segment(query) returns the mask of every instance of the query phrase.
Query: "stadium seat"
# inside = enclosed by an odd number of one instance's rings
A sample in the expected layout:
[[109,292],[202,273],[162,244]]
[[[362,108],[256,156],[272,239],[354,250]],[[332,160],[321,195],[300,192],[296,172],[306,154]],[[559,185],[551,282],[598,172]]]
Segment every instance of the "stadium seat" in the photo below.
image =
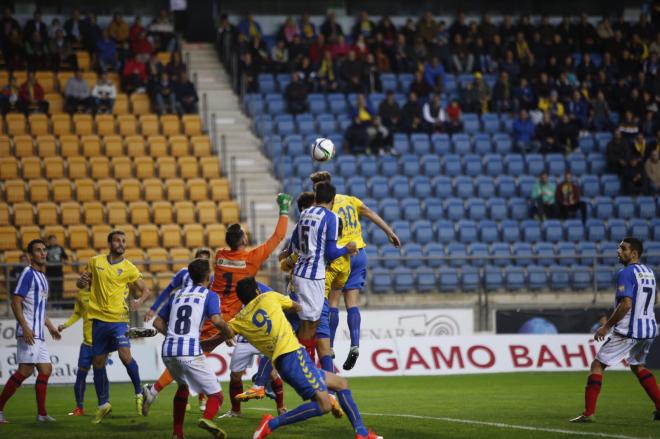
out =
[[488,245],[484,243],[477,242],[469,245],[468,250],[468,255],[473,259],[470,259],[467,265],[470,265],[476,267],[482,267],[488,263],[489,259],[489,254]]
[[[369,179],[369,183],[370,195],[372,198],[379,199],[385,198],[390,196],[390,190],[387,177],[381,176],[376,176]],[[404,177],[403,179],[407,187],[407,181]],[[402,179],[399,179],[398,183],[401,183]]]
[[473,197],[474,193],[474,186],[472,178],[468,176],[457,176],[454,181],[454,192],[456,197],[462,198],[466,198]]
[[132,93],[130,96],[130,104],[132,109],[132,113],[136,115],[144,115],[150,113],[151,108],[150,107],[150,103],[149,98],[146,94],[136,93]]
[[560,154],[553,153],[546,155],[546,168],[550,176],[555,178],[563,176],[565,171],[565,163],[564,156]]
[[458,272],[455,268],[447,267],[441,267],[438,271],[437,277],[438,279],[438,289],[442,292],[452,292],[458,290],[459,286],[459,279]]
[[502,273],[499,267],[491,266],[489,265],[484,268],[484,286],[487,291],[494,291],[503,288],[503,278]]
[[384,268],[375,268],[372,272],[372,291],[377,294],[383,293],[391,291],[393,287],[392,282],[390,271]]
[[457,221],[464,218],[464,209],[463,200],[456,198],[447,198],[444,203],[444,209],[446,213],[447,218],[453,221]]
[[501,175],[504,171],[504,165],[500,155],[498,154],[487,154],[484,158],[485,172],[488,176],[495,177]]
[[479,225],[480,241],[489,244],[499,240],[500,239],[498,227],[496,222],[491,220],[482,220]]
[[545,164],[542,155],[538,154],[527,154],[525,157],[526,165],[528,174],[535,177],[539,176],[542,171],[545,170]]
[[402,256],[400,250],[391,246],[383,246],[380,251],[380,256],[382,260],[382,266],[388,269],[394,269],[400,265],[403,261],[400,260],[401,256]]
[[109,160],[105,157],[93,157],[89,159],[90,171],[90,176],[94,179],[99,180],[97,179],[108,178],[110,175],[110,164]]
[[5,121],[7,128],[7,133],[12,136],[23,135],[27,134],[27,128],[25,116],[22,114],[10,113],[5,116]]
[[[443,218],[444,212],[442,201],[438,198],[427,198],[424,202],[424,210],[426,218],[432,221],[437,221]],[[411,209],[409,205],[407,205],[404,207],[402,206],[404,213],[404,218],[408,220],[413,219],[420,217],[419,213],[413,217],[413,214],[419,211]],[[418,202],[416,200],[417,206],[419,206]]]
[[478,235],[477,230],[477,226],[475,222],[471,220],[459,220],[457,226],[457,230],[460,243],[470,243],[476,241]]
[[[77,202],[65,202],[60,205],[61,219],[61,224],[69,226],[70,225],[76,225],[80,224],[81,205]],[[56,212],[54,215],[49,213],[49,211],[56,211],[56,206],[52,203],[40,203],[37,207],[38,213],[40,217],[39,223],[43,225],[52,225],[57,224],[57,219]],[[42,220],[42,215],[45,217],[50,217],[54,216],[53,220],[44,218]]]
[[602,192],[604,196],[613,197],[619,195],[621,190],[621,186],[620,181],[618,176],[609,174],[601,175],[601,180]]
[[639,196],[636,200],[637,213],[639,217],[646,219],[653,219],[656,215],[656,206],[653,198],[646,196]]
[[97,182],[99,200],[103,202],[113,201],[117,200],[117,183],[115,179],[102,179]]
[[553,290],[564,290],[568,289],[570,284],[569,279],[569,271],[565,266],[553,265],[549,267],[550,279],[550,285]]
[[112,158],[126,158],[125,155],[123,139],[121,136],[115,135],[107,135],[103,138],[104,156]]
[[509,243],[514,243],[520,241],[521,237],[521,232],[518,221],[512,220],[503,220],[500,224],[501,233],[502,241]]
[[[389,184],[390,188],[388,189],[394,198],[401,199],[410,196],[410,188],[408,178],[400,175],[389,178]],[[372,193],[373,198],[379,198],[374,195]]]
[[102,156],[102,147],[101,140],[98,136],[94,135],[86,135],[81,137],[82,152],[84,156],[89,158]]
[[[541,240],[541,229],[538,222],[533,220],[524,220],[521,224],[522,233],[523,235],[523,239],[527,242],[531,242],[535,243]],[[559,230],[561,231],[561,227]]]
[[443,175],[439,175],[432,179],[432,184],[434,191],[436,197],[443,199],[453,196],[453,188],[451,178]]
[[606,229],[604,221],[600,219],[591,218],[586,221],[586,236],[588,241],[596,242],[601,241],[605,239],[605,235]]
[[629,219],[635,216],[635,206],[632,198],[628,196],[618,196],[614,198],[614,204],[616,207],[616,215],[618,218]]
[[198,223],[205,224],[209,224],[216,223],[218,220],[216,205],[213,201],[199,201],[196,207]]
[[563,226],[564,228],[564,234],[567,240],[573,242],[577,242],[585,240],[585,229],[584,225],[581,220],[573,219],[565,220]]
[[619,242],[628,235],[628,230],[625,221],[622,219],[614,218],[610,218],[607,222],[608,236],[609,240]]
[[149,271],[153,273],[165,272],[169,270],[169,266],[167,262],[169,258],[169,255],[166,249],[160,248],[149,248],[147,251],[147,257],[149,260]]
[[544,239],[549,242],[556,243],[564,238],[562,226],[560,221],[556,220],[545,220],[542,224]]
[[95,119],[96,123],[96,128],[98,135],[102,136],[106,136],[115,134],[115,122],[114,115],[108,114],[98,114]]
[[554,264],[554,250],[552,244],[543,242],[535,244],[535,256],[537,257],[535,261],[538,265],[548,266]]
[[402,212],[400,208],[397,200],[393,198],[384,198],[379,201],[378,211],[381,216],[386,222],[390,223],[397,220],[401,219],[401,214]]
[[[105,213],[104,209],[103,204],[97,201],[91,201],[83,203],[83,216],[84,224],[89,225],[96,225],[101,224],[105,222]],[[62,214],[64,218],[64,208],[62,208]]]
[[[107,238],[112,229],[109,225],[105,224],[98,224],[92,226],[91,231],[91,241],[92,248],[97,249],[103,249],[107,248]],[[70,226],[69,230],[75,226]],[[84,247],[78,247],[81,248],[86,248]]]
[[643,242],[644,242],[650,239],[649,229],[647,220],[639,218],[634,218],[629,221],[628,225],[630,231],[630,235],[635,237]]
[[30,157],[34,156],[34,143],[32,137],[29,135],[18,135],[13,137],[14,147],[14,156],[21,158],[26,157]]
[[412,195],[420,199],[426,199],[432,195],[433,189],[429,177],[421,175],[417,175],[412,178],[411,183]]
[[22,202],[26,201],[26,192],[25,181],[20,179],[14,179],[12,180],[7,180],[5,183],[5,196],[7,202],[12,203]]
[[448,265],[455,267],[459,267],[466,264],[466,259],[467,255],[466,246],[461,243],[454,243],[447,244],[447,252],[446,256],[449,258]]
[[[187,267],[192,256],[190,250],[186,248],[179,247],[177,248],[170,248],[169,255],[168,259],[172,262],[171,267],[173,271],[177,272],[183,268]],[[167,282],[169,283],[173,277],[174,273],[168,273]],[[180,230],[178,230],[179,234],[180,236]]]
[[480,221],[486,218],[487,209],[485,201],[479,198],[469,198],[466,202],[467,215],[470,220]]
[[85,136],[94,134],[93,120],[91,114],[84,114],[78,113],[73,116],[73,122],[75,129],[75,133],[80,136]]
[[595,214],[596,218],[605,220],[614,217],[614,206],[610,197],[604,197],[600,196],[594,198],[593,203],[593,211]]
[[36,179],[42,177],[42,167],[41,160],[37,157],[25,157],[21,159],[21,174],[23,179]]
[[528,288],[533,291],[541,290],[547,288],[548,284],[548,278],[547,273],[544,267],[537,265],[531,265],[527,267]]
[[559,265],[563,265],[568,266],[573,265],[577,263],[577,259],[575,256],[577,252],[574,244],[569,242],[557,242],[557,248],[556,253],[558,257],[558,261]]
[[142,224],[138,226],[137,230],[140,242],[140,247],[147,249],[158,247],[160,247],[160,234],[158,226],[151,224]]
[[156,165],[158,170],[158,174],[159,178],[163,180],[170,178],[174,178],[178,176],[177,169],[177,163],[175,157],[159,157],[156,161]]
[[[464,171],[467,176],[474,177],[481,175],[483,173],[481,159],[480,155],[474,154],[468,154],[463,157],[463,165]],[[499,156],[494,160],[492,164],[487,161],[487,167],[492,166],[496,166]],[[499,175],[496,173],[492,174],[487,171],[487,175]],[[501,164],[501,159],[499,163]],[[501,174],[501,168],[500,171]]]
[[119,180],[132,177],[133,175],[132,161],[130,157],[123,156],[121,157],[113,157],[111,161],[112,173],[115,179]]
[[185,157],[190,155],[190,147],[188,138],[186,136],[176,135],[172,135],[169,137],[170,149],[170,155],[177,158],[180,157]]
[[510,247],[508,243],[500,242],[496,242],[491,245],[490,254],[495,258],[488,263],[495,266],[502,267],[506,265],[511,263],[510,254],[511,256],[511,251]]
[[72,225],[68,227],[69,247],[73,250],[77,250],[89,248],[90,245],[89,240],[89,231],[87,226],[83,225]]
[[487,203],[488,209],[488,217],[493,220],[500,221],[508,218],[508,211],[506,201],[502,198],[487,197],[488,199]]
[[515,264],[525,267],[532,265],[534,262],[532,258],[533,252],[532,246],[530,243],[522,242],[514,242],[511,249],[513,256],[515,256]]
[[487,200],[495,196],[495,186],[492,178],[485,176],[478,176],[475,180],[476,192],[478,197]]
[[583,265],[592,266],[594,263],[597,252],[596,244],[592,242],[583,242],[585,241],[577,243],[576,247],[576,251],[580,257],[580,261],[579,263]]
[[416,280],[416,290],[421,293],[426,293],[436,291],[438,283],[435,276],[435,272],[431,268],[425,267],[421,267],[416,270],[415,274]]
[[13,250],[18,248],[18,242],[16,230],[13,226],[0,226],[0,249],[5,251],[9,250]]
[[596,265],[595,278],[596,285],[598,290],[610,290],[613,286],[614,280],[613,275],[617,270],[616,268],[606,265]]
[[202,121],[200,115],[194,114],[182,115],[183,133],[189,137],[194,136],[198,136],[202,134]]
[[516,195],[516,183],[513,177],[509,175],[503,175],[496,178],[495,183],[496,188],[498,196],[507,199]]
[[36,140],[37,151],[37,155],[42,158],[48,158],[57,156],[57,143],[55,137],[51,135],[46,134],[44,135],[39,135]]
[[505,285],[508,291],[518,291],[523,289],[526,285],[526,275],[524,269],[521,267],[507,265],[504,268],[504,275]]
[[480,289],[482,284],[479,269],[470,265],[466,265],[461,268],[460,279],[461,277],[461,287],[464,292],[474,292]]
[[593,274],[591,268],[586,266],[574,265],[571,270],[571,285],[573,289],[578,290],[585,290],[591,288],[593,285]]
[[537,179],[537,178],[531,175],[523,175],[518,178],[518,192],[520,196],[526,199],[531,199],[531,195],[532,189]]
[[237,202],[232,200],[220,202],[219,211],[221,220],[224,224],[228,224],[237,223],[240,221],[240,212],[239,207]]
[[21,226],[19,232],[21,239],[21,248],[26,248],[30,241],[37,239],[41,239],[41,232],[39,226]]
[[444,174],[451,177],[455,177],[459,176],[462,172],[462,168],[460,159],[458,155],[450,154],[443,157]]

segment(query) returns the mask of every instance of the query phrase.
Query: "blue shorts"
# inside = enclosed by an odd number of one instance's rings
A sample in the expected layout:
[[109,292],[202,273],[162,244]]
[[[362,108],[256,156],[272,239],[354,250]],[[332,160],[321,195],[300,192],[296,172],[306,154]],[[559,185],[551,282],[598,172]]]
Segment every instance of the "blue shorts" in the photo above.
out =
[[92,320],[92,350],[94,356],[104,355],[123,347],[130,347],[130,342],[125,334],[128,329],[128,323],[124,322],[105,322],[97,320]]
[[[294,332],[296,334],[300,326],[300,319],[297,313],[295,312],[286,312],[285,315],[287,319],[291,325]],[[289,292],[289,296],[292,301],[297,302],[298,302],[298,297],[296,293],[294,292]]]
[[78,369],[85,369],[89,370],[92,364],[93,356],[93,350],[92,346],[82,343],[80,347],[78,362]]
[[330,338],[329,315],[329,310],[328,299],[326,298],[324,302],[320,319],[316,331],[316,336],[318,339],[325,338]]
[[368,260],[366,252],[363,247],[356,255],[351,256],[350,261],[351,261],[350,274],[345,285],[344,286],[343,291],[354,290],[361,290],[364,286],[366,279]]
[[275,366],[281,378],[295,390],[303,400],[309,400],[315,395],[317,391],[327,391],[324,372],[318,369],[312,361],[305,349],[301,347],[296,351],[290,352],[277,358]]

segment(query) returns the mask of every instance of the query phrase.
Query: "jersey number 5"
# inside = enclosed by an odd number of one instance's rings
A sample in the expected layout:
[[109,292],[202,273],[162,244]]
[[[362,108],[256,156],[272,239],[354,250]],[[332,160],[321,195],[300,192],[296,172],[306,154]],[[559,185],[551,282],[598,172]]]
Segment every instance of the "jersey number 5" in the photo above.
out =
[[266,334],[270,334],[272,327],[272,323],[267,314],[263,309],[259,309],[253,314],[252,322],[256,327],[261,328],[266,325]]
[[300,244],[301,250],[303,254],[307,254],[309,251],[309,237],[310,227],[308,226],[303,226],[301,227],[300,238]]
[[191,327],[191,323],[190,318],[192,313],[192,309],[190,305],[182,305],[177,311],[175,324],[174,328],[174,332],[179,335],[184,335],[189,333]]

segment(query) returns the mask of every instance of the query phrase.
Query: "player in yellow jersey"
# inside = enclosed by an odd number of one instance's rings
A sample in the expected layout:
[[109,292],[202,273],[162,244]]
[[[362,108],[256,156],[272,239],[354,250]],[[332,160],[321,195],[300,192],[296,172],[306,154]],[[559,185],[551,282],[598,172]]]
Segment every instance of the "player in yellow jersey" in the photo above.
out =
[[336,391],[339,402],[346,413],[356,433],[356,439],[375,439],[380,438],[373,432],[367,430],[363,423],[358,409],[354,401],[346,379],[330,372],[319,370],[314,364],[306,351],[298,341],[284,314],[284,310],[302,311],[302,307],[288,297],[275,292],[259,293],[258,285],[252,276],[237,282],[237,294],[244,307],[228,323],[233,331],[241,335],[273,362],[282,379],[294,388],[303,400],[312,400],[274,418],[270,413],[264,416],[253,436],[254,439],[263,439],[270,435],[272,431],[282,426],[295,423],[330,412],[334,401],[328,393],[328,389]]
[[76,408],[68,414],[71,416],[84,416],[84,397],[86,386],[86,377],[91,366],[93,357],[92,352],[92,323],[88,317],[88,310],[90,294],[89,289],[83,289],[79,291],[75,304],[73,312],[69,319],[57,328],[60,332],[71,326],[79,320],[83,319],[83,341],[80,346],[80,351],[78,361],[78,367],[76,375],[76,381],[74,385],[74,392],[76,403]]
[[[367,256],[365,250],[366,244],[363,239],[362,234],[361,217],[367,218],[383,230],[391,243],[396,247],[400,247],[400,240],[392,229],[379,215],[364,204],[359,198],[345,195],[337,194],[334,200],[333,210],[343,221],[343,236],[337,241],[338,246],[344,245],[348,242],[355,241],[359,250],[357,254],[350,257],[350,271],[343,287],[333,285],[328,297],[329,309],[330,343],[334,347],[334,340],[339,321],[338,316],[338,308],[340,297],[343,291],[345,305],[347,310],[347,321],[350,333],[351,345],[348,356],[343,366],[346,371],[353,368],[359,355],[359,347],[361,316],[358,306],[358,294],[364,286],[367,275]],[[332,175],[324,170],[311,174],[310,179],[314,185],[323,182],[331,183]],[[339,270],[346,270],[345,264],[335,267]],[[334,284],[340,283],[339,278]]]
[[132,263],[124,258],[126,239],[124,232],[114,229],[108,236],[109,254],[96,256],[90,259],[86,270],[77,282],[77,287],[81,289],[90,288],[90,295],[88,317],[92,324],[92,344],[94,383],[98,399],[98,409],[93,423],[100,423],[112,410],[109,400],[109,384],[105,367],[108,354],[116,350],[129,375],[134,386],[137,415],[142,415],[143,398],[138,366],[131,354],[130,343],[126,333],[128,329],[129,309],[127,302],[130,287],[134,287],[135,295],[140,297],[131,301],[131,310],[137,310],[152,293],[144,281],[140,272]]

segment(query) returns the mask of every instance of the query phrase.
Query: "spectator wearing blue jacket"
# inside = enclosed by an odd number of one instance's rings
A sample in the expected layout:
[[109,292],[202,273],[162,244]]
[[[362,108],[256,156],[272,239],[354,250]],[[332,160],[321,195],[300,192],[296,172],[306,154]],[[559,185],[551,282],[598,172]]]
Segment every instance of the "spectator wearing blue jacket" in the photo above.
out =
[[424,67],[424,78],[425,80],[433,90],[434,93],[438,93],[442,92],[443,85],[444,81],[445,73],[444,67],[437,56],[433,56],[430,62],[427,62]]
[[534,125],[530,119],[527,110],[524,109],[520,111],[519,116],[513,123],[512,127],[514,143],[520,151],[525,152],[533,148],[533,140],[535,129]]
[[116,43],[110,38],[107,30],[103,30],[102,36],[96,43],[96,52],[98,64],[101,71],[107,71],[110,69],[114,71],[118,71],[117,50]]
[[263,35],[262,29],[260,24],[254,20],[252,14],[248,14],[240,21],[237,27],[239,34],[244,35],[248,40],[252,40],[255,36],[262,37]]
[[570,101],[565,105],[565,109],[573,121],[578,125],[580,129],[587,129],[589,120],[589,104],[582,96],[578,90],[575,90]]

